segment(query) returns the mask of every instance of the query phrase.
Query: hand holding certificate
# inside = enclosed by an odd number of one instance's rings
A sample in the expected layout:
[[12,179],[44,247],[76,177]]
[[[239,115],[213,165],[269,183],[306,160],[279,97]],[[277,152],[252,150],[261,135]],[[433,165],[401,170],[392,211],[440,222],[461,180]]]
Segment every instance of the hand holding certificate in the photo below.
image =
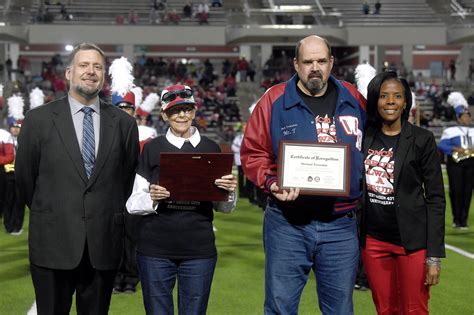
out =
[[280,145],[278,166],[278,185],[280,189],[286,190],[292,188],[299,188],[299,193],[305,195],[340,196],[349,196],[350,192],[350,147],[346,144],[337,144],[291,141],[282,141]]

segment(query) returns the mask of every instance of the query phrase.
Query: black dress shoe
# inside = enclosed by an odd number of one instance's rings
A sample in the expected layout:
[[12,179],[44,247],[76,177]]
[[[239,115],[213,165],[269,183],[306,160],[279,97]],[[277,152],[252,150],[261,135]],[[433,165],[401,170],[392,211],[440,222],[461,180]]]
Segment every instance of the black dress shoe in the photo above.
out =
[[123,293],[126,293],[131,294],[136,292],[136,286],[132,284],[126,284],[123,289]]
[[115,286],[114,284],[113,290],[113,294],[117,294],[122,293],[124,292],[124,288],[123,284],[116,284]]

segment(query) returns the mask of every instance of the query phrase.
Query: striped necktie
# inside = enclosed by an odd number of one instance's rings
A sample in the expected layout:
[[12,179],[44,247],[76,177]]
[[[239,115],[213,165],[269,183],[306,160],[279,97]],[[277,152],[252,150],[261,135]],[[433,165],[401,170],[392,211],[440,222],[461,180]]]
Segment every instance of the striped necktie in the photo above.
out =
[[95,161],[95,142],[93,121],[92,117],[93,109],[89,107],[83,107],[82,110],[84,114],[83,123],[82,149],[82,155],[87,177],[90,178],[92,173]]

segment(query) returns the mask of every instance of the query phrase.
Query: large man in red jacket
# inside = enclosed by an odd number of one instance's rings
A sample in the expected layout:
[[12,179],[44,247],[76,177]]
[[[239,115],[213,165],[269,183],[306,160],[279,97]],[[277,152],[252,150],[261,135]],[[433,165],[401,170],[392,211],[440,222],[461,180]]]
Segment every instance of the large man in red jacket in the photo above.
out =
[[[300,297],[311,269],[316,276],[320,310],[325,314],[353,314],[352,295],[359,253],[355,211],[361,192],[360,188],[363,166],[363,157],[361,152],[362,132],[365,122],[365,100],[354,87],[346,82],[341,82],[330,75],[334,61],[329,43],[323,38],[313,35],[302,39],[296,46],[294,64],[297,74],[287,82],[276,85],[269,89],[258,102],[248,123],[241,149],[242,166],[249,179],[269,193],[264,222],[263,235],[266,261],[265,284],[265,314],[297,314]],[[299,188],[279,189],[276,178],[280,140],[292,140],[348,144],[350,148],[350,192],[348,197],[324,197],[299,195]]]

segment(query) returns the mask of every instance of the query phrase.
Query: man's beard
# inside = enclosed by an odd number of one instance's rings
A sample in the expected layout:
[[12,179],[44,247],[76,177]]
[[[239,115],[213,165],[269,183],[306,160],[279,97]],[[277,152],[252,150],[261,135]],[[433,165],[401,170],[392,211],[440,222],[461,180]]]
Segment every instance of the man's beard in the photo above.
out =
[[83,97],[88,100],[92,100],[93,99],[99,94],[100,90],[99,88],[95,89],[87,88],[85,88],[79,85],[77,85],[74,87],[77,93]]
[[326,85],[326,82],[323,81],[323,78],[321,74],[317,73],[311,73],[308,77],[307,81],[303,83],[305,87],[312,95],[316,95],[320,93]]

